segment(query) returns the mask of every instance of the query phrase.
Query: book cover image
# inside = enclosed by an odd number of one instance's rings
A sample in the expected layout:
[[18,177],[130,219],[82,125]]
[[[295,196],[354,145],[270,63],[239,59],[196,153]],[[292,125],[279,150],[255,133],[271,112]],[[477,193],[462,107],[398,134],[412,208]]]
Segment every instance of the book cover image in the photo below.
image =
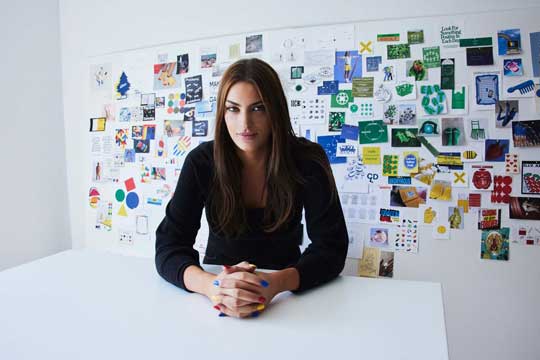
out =
[[509,228],[500,228],[502,229],[490,230],[483,230],[481,238],[481,258],[491,260],[503,260],[507,261],[509,258]]

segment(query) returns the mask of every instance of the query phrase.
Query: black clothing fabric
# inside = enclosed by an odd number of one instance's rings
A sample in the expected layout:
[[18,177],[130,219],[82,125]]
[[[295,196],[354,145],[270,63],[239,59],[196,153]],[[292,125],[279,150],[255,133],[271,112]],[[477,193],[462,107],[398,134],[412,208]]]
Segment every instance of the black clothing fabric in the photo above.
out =
[[[343,212],[338,198],[330,203],[330,185],[323,168],[315,162],[297,162],[300,172],[306,181],[295,194],[294,210],[292,220],[279,230],[272,233],[265,233],[261,228],[264,208],[246,208],[246,215],[250,227],[249,231],[235,238],[228,238],[216,232],[207,216],[210,231],[205,256],[202,263],[209,264],[231,265],[244,261],[256,264],[259,268],[279,270],[290,267],[296,268],[300,276],[300,286],[295,292],[300,292],[326,282],[336,277],[343,269],[348,247],[348,237]],[[177,286],[188,291],[183,281],[184,270],[192,264],[200,267],[199,254],[193,247],[200,224],[203,208],[211,202],[209,196],[212,185],[214,170],[213,151],[214,141],[209,141],[199,145],[187,155],[181,171],[174,195],[167,205],[165,217],[156,230],[156,253],[155,260],[157,271],[164,279]],[[303,229],[301,221],[303,208],[305,212],[307,231],[311,243],[302,254],[299,247],[302,241]]]

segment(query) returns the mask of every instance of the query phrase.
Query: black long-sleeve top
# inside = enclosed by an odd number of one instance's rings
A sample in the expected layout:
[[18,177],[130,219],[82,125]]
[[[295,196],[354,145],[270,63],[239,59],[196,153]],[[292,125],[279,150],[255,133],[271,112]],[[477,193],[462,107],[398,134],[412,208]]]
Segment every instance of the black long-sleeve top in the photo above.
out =
[[[250,227],[248,232],[234,238],[229,238],[216,233],[206,211],[210,231],[205,256],[202,263],[232,265],[245,260],[261,268],[278,270],[293,266],[299,272],[300,282],[299,288],[294,292],[300,292],[326,282],[336,277],[343,269],[348,247],[348,237],[342,209],[338,197],[331,201],[328,177],[321,166],[314,161],[296,163],[306,181],[295,194],[293,216],[286,226],[273,233],[266,233],[262,230],[263,208],[247,209],[246,217]],[[157,271],[164,279],[181,288],[186,289],[183,279],[185,269],[192,264],[200,267],[199,254],[193,247],[200,223],[203,208],[208,204],[214,173],[213,140],[199,145],[187,155],[173,196],[166,208],[166,216],[156,230],[156,255],[155,259]],[[302,209],[304,209],[307,226],[307,232],[311,243],[301,255],[299,246],[303,237],[302,216]]]

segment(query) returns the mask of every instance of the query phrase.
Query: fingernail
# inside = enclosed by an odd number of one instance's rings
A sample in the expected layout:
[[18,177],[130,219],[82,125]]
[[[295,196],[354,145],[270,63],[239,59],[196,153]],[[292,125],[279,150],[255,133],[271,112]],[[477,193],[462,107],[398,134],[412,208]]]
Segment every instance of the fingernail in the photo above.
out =
[[215,309],[220,311],[220,307],[217,305],[215,305],[214,308]]
[[228,316],[224,313],[219,313],[218,317],[219,316],[220,317],[224,317]]
[[265,305],[263,304],[258,305],[256,308],[258,311],[261,311],[265,309]]
[[213,301],[218,301],[219,300],[219,296],[213,295],[211,297],[212,302]]
[[269,286],[269,283],[265,280],[261,280],[260,284],[264,287],[265,287],[265,288]]
[[214,286],[219,286],[219,280],[214,280],[213,283]]
[[256,267],[254,268],[258,267],[254,264],[251,264],[250,262],[249,266],[252,267]]
[[222,266],[226,269],[230,269],[232,267],[228,265],[224,265]]
[[261,296],[262,297],[258,297],[260,298],[258,299],[260,303],[265,303],[266,301],[266,299],[265,298]]
[[252,313],[251,316],[252,317],[254,318],[259,316],[259,312],[257,311],[256,311]]

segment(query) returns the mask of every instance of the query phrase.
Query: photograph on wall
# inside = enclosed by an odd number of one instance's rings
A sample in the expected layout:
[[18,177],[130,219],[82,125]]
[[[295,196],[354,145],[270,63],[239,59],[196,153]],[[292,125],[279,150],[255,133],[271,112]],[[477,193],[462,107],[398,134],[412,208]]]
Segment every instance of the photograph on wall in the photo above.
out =
[[403,207],[409,207],[418,208],[420,204],[425,204],[427,195],[427,188],[423,187],[407,186],[399,186],[393,185],[390,194],[390,206]]
[[198,102],[202,100],[203,98],[202,75],[195,75],[197,76],[188,77],[184,79],[185,83],[186,95],[186,103],[188,104]]
[[501,128],[510,127],[509,124],[515,120],[519,120],[519,102],[516,100],[509,100],[511,101],[503,100],[498,100],[495,107],[496,123],[496,128]]
[[419,129],[418,134],[419,135],[426,137],[436,137],[440,136],[440,120],[437,118],[422,118],[424,119],[420,119],[418,125],[419,125]]
[[533,120],[531,121],[518,121],[512,122],[512,131],[513,143],[514,147],[535,147],[540,146],[540,120]]
[[493,107],[499,99],[499,72],[495,73],[475,73],[474,77],[475,95],[475,104],[478,110],[483,110],[484,108],[487,110],[492,109]]
[[486,139],[485,144],[485,161],[500,162],[504,162],[506,155],[509,151],[510,144],[510,140],[506,139]]
[[521,54],[521,36],[520,29],[508,29],[506,30],[500,30],[497,32],[498,48],[498,55],[502,56],[507,55]]
[[182,55],[177,55],[177,65],[176,74],[184,74],[189,72],[189,54],[180,54]]
[[387,228],[373,227],[375,228],[370,228],[369,246],[374,247],[381,248],[385,248],[385,249],[389,247],[389,229]]
[[261,34],[256,34],[258,35],[254,35],[246,36],[245,41],[245,50],[246,54],[256,53],[264,51],[263,50],[263,35]]
[[334,80],[340,83],[352,83],[352,79],[362,77],[362,56],[358,54],[358,51],[354,50],[349,50],[345,51],[335,51]]
[[379,269],[379,277],[385,277],[392,278],[393,276],[394,254],[394,252],[381,250],[380,256]]
[[503,60],[503,64],[504,76],[523,76],[523,68],[522,59],[520,58],[516,58],[514,59],[505,59]]
[[524,194],[540,195],[540,161],[522,161],[522,168],[521,173],[522,179],[521,193]]
[[414,104],[399,104],[398,107],[398,124],[401,125],[416,125],[416,105]]
[[540,220],[540,197],[511,197],[509,204],[510,219],[535,220]]
[[359,133],[359,143],[362,144],[385,143],[388,142],[388,132],[387,125],[381,120],[373,120],[371,121],[361,121],[358,123]]
[[168,63],[158,64],[154,64],[154,75],[153,90],[162,90],[167,89],[176,88],[180,87],[180,78],[177,73],[176,70],[177,63],[173,62]]
[[164,134],[168,137],[173,137],[182,136],[186,135],[185,130],[185,125],[183,120],[164,120]]
[[408,77],[414,77],[416,81],[424,81],[428,80],[428,71],[426,66],[425,68],[424,62],[421,60],[408,60],[406,63],[406,72],[405,76]]
[[421,144],[417,137],[418,133],[418,128],[392,128],[391,131],[391,147],[421,147]]
[[460,116],[455,118],[442,118],[441,123],[442,145],[445,146],[462,146],[466,144],[466,139],[464,125],[464,120]]
[[464,223],[465,219],[464,214],[464,210],[462,207],[456,206],[454,207],[448,207],[448,222],[451,230],[452,229],[457,229],[461,230],[464,229]]
[[509,228],[500,228],[502,229],[490,230],[483,230],[481,237],[481,259],[496,260],[503,260],[507,261],[509,258]]
[[497,209],[480,208],[478,211],[478,230],[486,230],[499,229],[501,226],[501,209]]

